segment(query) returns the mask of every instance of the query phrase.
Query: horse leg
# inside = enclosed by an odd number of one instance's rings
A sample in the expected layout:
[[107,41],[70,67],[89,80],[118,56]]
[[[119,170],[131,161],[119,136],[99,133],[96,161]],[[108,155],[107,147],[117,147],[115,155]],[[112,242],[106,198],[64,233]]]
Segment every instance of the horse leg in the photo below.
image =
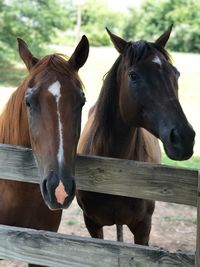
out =
[[123,225],[116,225],[117,240],[118,241],[123,242]]
[[129,228],[132,233],[133,233],[134,237],[135,244],[145,245],[148,246],[149,244],[149,240],[151,228],[151,222],[152,216],[149,214],[147,214],[142,221],[138,222],[135,226],[135,222],[133,225],[128,225]]
[[91,220],[91,219],[84,214],[83,213],[84,217],[85,224],[86,226],[88,231],[91,236],[91,237],[96,238],[102,239],[104,238],[103,235],[103,227],[100,225]]

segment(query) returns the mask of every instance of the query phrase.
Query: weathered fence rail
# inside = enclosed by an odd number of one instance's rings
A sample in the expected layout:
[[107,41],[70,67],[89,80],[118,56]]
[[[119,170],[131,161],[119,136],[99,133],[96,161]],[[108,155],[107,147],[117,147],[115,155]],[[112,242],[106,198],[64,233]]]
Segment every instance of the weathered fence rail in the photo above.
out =
[[[79,189],[103,193],[119,195],[131,197],[136,197],[148,199],[153,199],[162,201],[197,206],[198,170],[193,170],[174,168],[157,164],[142,163],[134,161],[100,157],[78,156],[77,160],[76,169],[77,186]],[[0,177],[6,179],[36,183],[39,183],[39,179],[38,170],[31,149],[4,145],[0,145]]]
[[194,255],[190,254],[186,254],[178,252],[174,253],[170,253],[164,250],[160,250],[159,248],[153,248],[116,242],[69,236],[44,231],[40,231],[6,226],[0,226],[0,257],[9,259],[13,259],[47,265],[54,267],[89,267],[87,266],[116,267],[120,266],[127,267],[152,267],[156,266],[171,267],[183,267],[194,266]]
[[[125,160],[98,157],[78,156],[76,167],[77,186],[79,189],[118,195],[143,198],[196,206],[198,210],[197,233],[196,264],[194,254],[177,252],[173,253],[157,248],[151,248],[115,242],[105,241],[86,238],[74,237],[53,233],[3,226],[0,227],[0,258],[5,259],[14,259],[37,264],[41,264],[53,266],[103,266],[164,267],[171,267],[175,266],[190,267],[200,267],[200,248],[199,244],[200,238],[200,182],[198,171],[178,168],[173,168],[161,165],[137,162]],[[31,149],[24,148],[5,145],[0,145],[0,177],[6,179],[38,183],[39,177],[37,167]]]

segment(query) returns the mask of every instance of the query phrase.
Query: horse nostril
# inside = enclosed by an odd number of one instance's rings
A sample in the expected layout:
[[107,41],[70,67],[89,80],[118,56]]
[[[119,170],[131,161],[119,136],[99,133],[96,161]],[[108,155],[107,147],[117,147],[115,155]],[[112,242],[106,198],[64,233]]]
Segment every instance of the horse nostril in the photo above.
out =
[[42,191],[44,196],[47,195],[48,192],[47,187],[47,179],[45,178],[42,183]]
[[180,136],[177,130],[176,129],[172,129],[170,133],[169,139],[172,144],[175,145],[180,143]]
[[42,183],[42,193],[45,200],[49,200],[52,201],[51,190],[48,183],[48,179],[46,178],[45,178]]

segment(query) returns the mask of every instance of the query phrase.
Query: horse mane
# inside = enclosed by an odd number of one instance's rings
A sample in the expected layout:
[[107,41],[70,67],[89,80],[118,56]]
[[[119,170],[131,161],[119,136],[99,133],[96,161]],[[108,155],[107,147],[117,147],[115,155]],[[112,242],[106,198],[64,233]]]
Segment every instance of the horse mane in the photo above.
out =
[[131,42],[130,42],[128,47],[125,52],[126,53],[127,63],[128,61],[130,66],[131,65],[137,63],[148,56],[151,53],[160,53],[164,56],[167,61],[171,62],[171,58],[170,55],[164,47],[158,46],[157,47],[156,43],[151,43],[144,40],[139,40],[141,41]]
[[[118,98],[118,94],[116,89],[117,81],[116,79],[117,75],[118,68],[121,61],[121,56],[119,56],[110,70],[106,75],[104,79],[102,88],[98,99],[96,105],[96,110],[97,108],[95,122],[96,122],[105,128],[110,125],[111,125],[112,121],[113,115],[116,111],[116,106],[115,104]],[[110,129],[110,127],[107,128]]]
[[28,125],[27,109],[24,100],[25,93],[27,88],[31,86],[31,81],[35,75],[39,74],[42,71],[46,70],[45,76],[49,75],[49,71],[53,71],[61,74],[71,78],[75,82],[82,85],[82,83],[77,73],[71,69],[66,56],[61,54],[53,54],[44,57],[32,68],[28,76],[24,79],[20,85],[16,90],[11,96],[8,101],[0,117],[0,143],[12,144],[14,145],[31,146],[30,141]]
[[26,80],[24,80],[20,86],[18,88],[11,96],[8,101],[0,117],[0,143],[10,144],[17,145],[21,145],[30,146],[30,140],[28,132],[28,130],[27,113],[25,104],[23,103],[26,86]]
[[[113,115],[117,108],[115,104],[113,104],[117,102],[117,94],[116,90],[117,84],[115,77],[116,77],[119,64],[121,60],[121,56],[119,56],[110,70],[104,77],[104,82],[97,101],[95,105],[91,109],[90,115],[94,110],[94,118],[91,131],[92,135],[85,147],[86,149],[85,153],[89,153],[93,151],[95,152],[98,147],[98,155],[105,156],[111,145],[111,140],[110,138],[112,129],[111,124],[112,126],[112,121]],[[105,146],[104,140],[106,140],[106,144]]]
[[[123,57],[127,58],[128,66],[138,62],[148,56],[150,52],[160,53],[171,63],[171,59],[169,53],[164,49],[166,48],[156,46],[156,44],[152,43],[142,40],[135,42],[129,42],[123,54],[119,56],[109,71],[105,76],[102,88],[98,99],[95,105],[95,114],[92,132],[93,132],[93,136],[90,140],[89,146],[95,151],[98,146],[98,152],[101,146],[101,156],[106,155],[107,151],[110,151],[110,147],[112,146],[110,137],[112,134],[111,132],[113,129],[112,125],[114,116],[116,116],[117,106],[118,108],[118,102],[117,102],[119,94],[117,87],[117,75],[119,67]],[[141,133],[138,130],[137,133]],[[91,147],[91,142],[93,144]]]

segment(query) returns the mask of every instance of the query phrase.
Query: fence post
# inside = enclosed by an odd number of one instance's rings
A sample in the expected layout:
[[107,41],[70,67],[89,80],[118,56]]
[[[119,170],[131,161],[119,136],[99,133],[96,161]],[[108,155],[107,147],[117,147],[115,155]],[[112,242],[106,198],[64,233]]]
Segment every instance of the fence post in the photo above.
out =
[[195,267],[199,267],[200,265],[200,171],[198,171],[198,184],[197,201],[197,228],[196,241],[196,245],[195,262]]

